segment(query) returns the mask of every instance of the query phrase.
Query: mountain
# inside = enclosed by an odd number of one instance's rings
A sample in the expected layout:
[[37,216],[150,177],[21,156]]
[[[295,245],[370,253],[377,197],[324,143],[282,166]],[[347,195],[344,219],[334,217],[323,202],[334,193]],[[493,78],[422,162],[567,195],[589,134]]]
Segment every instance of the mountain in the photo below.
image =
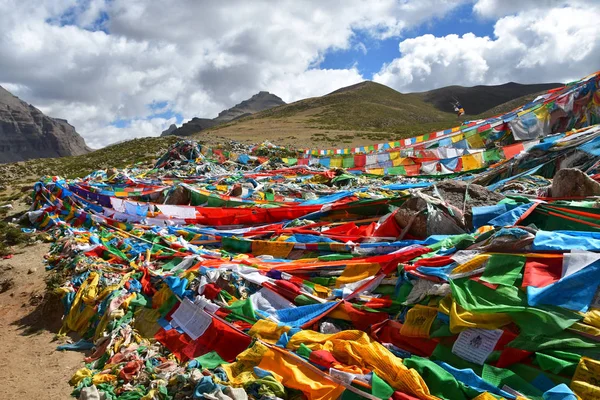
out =
[[[260,140],[268,140],[274,143],[293,145],[299,147],[308,146],[309,142],[316,146],[329,147],[349,146],[393,140],[451,126],[460,123],[455,114],[441,111],[431,104],[423,101],[421,95],[400,93],[384,85],[368,81],[340,89],[321,97],[310,98],[256,113],[248,117],[211,128],[210,132],[223,137],[244,142]],[[202,134],[202,139],[212,136]]]
[[187,136],[216,126],[222,124],[251,115],[258,112],[286,104],[282,99],[277,96],[265,91],[260,92],[245,100],[231,108],[223,111],[214,119],[199,118],[195,118],[185,123],[179,128],[172,130],[173,125],[167,130],[162,132],[161,136],[173,135],[180,136]]
[[173,130],[169,129],[161,134],[161,136],[189,136],[193,134],[213,127],[219,124],[219,123],[212,119],[201,118],[194,117],[190,121],[186,122],[180,127]]
[[477,115],[485,112],[495,107],[521,97],[546,91],[563,85],[558,83],[536,84],[522,84],[511,82],[505,84],[492,86],[485,86],[481,85],[472,87],[451,86],[420,93],[424,101],[434,105],[438,110],[449,112],[453,112],[453,107],[452,103],[457,99],[464,108],[467,115]]
[[0,86],[0,163],[20,161],[35,158],[59,157],[85,154],[90,151],[84,140],[66,120],[48,117],[35,107],[24,102]]
[[265,91],[261,91],[254,95],[249,99],[242,102],[227,110],[222,111],[214,120],[220,122],[218,123],[226,122],[256,113],[261,111],[270,109],[282,105],[286,104],[282,99],[275,95]]
[[[211,132],[222,137],[247,142],[257,140],[257,135],[263,140],[300,147],[308,146],[327,147],[354,146],[396,140],[456,126],[466,119],[471,119],[476,115],[493,110],[498,114],[510,110],[511,100],[530,95],[562,85],[556,84],[524,85],[512,83],[502,85],[466,87],[453,86],[420,93],[401,93],[384,85],[369,81],[342,88],[321,97],[310,98],[256,113],[248,117],[208,128]],[[451,102],[455,96],[462,104],[468,114],[460,118],[455,114]],[[202,134],[203,139],[211,136]]]
[[169,135],[176,130],[177,130],[177,128],[176,124],[171,124],[169,127],[169,128],[162,132],[161,136],[165,136]]

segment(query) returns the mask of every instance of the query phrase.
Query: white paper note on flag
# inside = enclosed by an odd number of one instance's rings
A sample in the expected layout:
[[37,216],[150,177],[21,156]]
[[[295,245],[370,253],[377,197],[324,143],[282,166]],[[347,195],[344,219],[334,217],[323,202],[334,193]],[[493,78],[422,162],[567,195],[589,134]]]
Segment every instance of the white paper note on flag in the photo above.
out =
[[330,368],[329,373],[332,378],[347,385],[353,384],[352,383],[356,376],[355,374],[350,373],[334,369],[335,368]]
[[176,311],[172,314],[172,318],[183,331],[194,340],[203,335],[205,331],[209,328],[212,323],[212,317],[206,313],[187,298],[185,298]]
[[483,365],[488,356],[490,355],[499,339],[502,335],[503,331],[499,329],[495,330],[477,329],[467,329],[459,334],[458,338],[453,345],[452,352],[465,360],[481,365]]

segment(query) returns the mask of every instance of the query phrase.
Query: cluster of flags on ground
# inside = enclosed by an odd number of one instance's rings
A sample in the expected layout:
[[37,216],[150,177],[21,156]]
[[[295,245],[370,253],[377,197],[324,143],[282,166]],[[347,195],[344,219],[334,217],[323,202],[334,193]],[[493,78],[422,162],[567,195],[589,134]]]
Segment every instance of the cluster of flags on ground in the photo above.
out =
[[[388,169],[412,164],[381,167],[383,174],[341,166],[266,164],[260,159],[283,149],[264,145],[259,158],[250,151],[247,159],[188,141],[176,144],[150,169],[100,170],[83,179],[43,178],[35,187],[32,209],[26,216],[35,227],[53,232],[55,242],[48,257],[49,269],[61,282],[56,289],[66,310],[61,334],[77,331],[82,341],[61,346],[65,350],[87,350],[84,367],[71,378],[75,396],[84,399],[302,399],[591,399],[600,397],[600,227],[595,199],[553,199],[538,195],[557,169],[575,162],[595,178],[600,158],[600,126],[586,123],[576,105],[581,96],[596,96],[596,75],[545,96],[542,107],[572,94],[572,115],[552,126],[579,121],[576,130],[520,140],[502,147],[476,152],[455,147],[417,148],[411,156],[388,152],[351,155],[355,157],[390,156],[384,162],[455,153],[465,170],[465,157],[495,153],[502,155],[469,169],[470,176],[454,176],[470,185],[480,184],[506,195],[498,204],[468,208],[466,204],[449,204],[438,192],[432,164],[419,163],[418,179],[393,176]],[[399,219],[399,209],[415,198],[426,202],[424,212],[433,227],[471,213],[473,230],[461,224],[455,234],[416,235]],[[581,107],[588,112],[592,101]],[[518,152],[505,149],[519,145]]]

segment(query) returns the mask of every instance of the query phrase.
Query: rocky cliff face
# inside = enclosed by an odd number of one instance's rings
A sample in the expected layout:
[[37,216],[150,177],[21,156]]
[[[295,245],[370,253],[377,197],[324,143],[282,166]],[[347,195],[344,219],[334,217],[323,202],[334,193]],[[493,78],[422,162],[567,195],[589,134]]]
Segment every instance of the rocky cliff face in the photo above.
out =
[[166,136],[170,135],[173,131],[177,130],[177,128],[176,124],[171,124],[168,129],[164,130],[161,135],[162,136]]
[[52,118],[45,115],[38,109],[22,101],[0,86],[0,163],[13,162],[36,158],[43,158],[80,155],[90,151],[84,140],[66,120]]
[[161,136],[175,135],[178,136],[188,136],[206,129],[240,118],[265,110],[286,104],[282,99],[277,96],[265,91],[261,91],[249,99],[245,100],[231,108],[223,111],[214,119],[198,118],[194,118],[175,130],[170,128],[163,132]]
[[162,132],[161,136],[175,135],[176,136],[189,136],[193,134],[212,127],[217,125],[220,123],[212,119],[198,118],[194,117],[189,121],[185,123],[180,127],[173,130],[170,128]]
[[262,91],[247,100],[245,100],[233,107],[227,110],[222,111],[214,121],[226,122],[245,116],[282,105],[286,104],[282,99],[277,96],[265,91]]

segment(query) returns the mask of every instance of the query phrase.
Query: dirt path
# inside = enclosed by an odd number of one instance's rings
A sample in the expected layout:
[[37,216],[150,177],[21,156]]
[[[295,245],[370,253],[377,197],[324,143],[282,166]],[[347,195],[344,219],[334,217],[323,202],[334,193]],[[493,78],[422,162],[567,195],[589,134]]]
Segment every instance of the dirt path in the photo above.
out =
[[68,381],[74,372],[83,366],[83,354],[76,352],[64,352],[56,351],[57,342],[53,341],[55,333],[60,329],[62,311],[58,302],[47,304],[41,301],[45,292],[43,255],[49,250],[49,244],[37,244],[20,249],[11,259],[0,260],[0,283],[11,279],[14,286],[0,294],[0,342],[3,348],[0,354],[0,375],[4,383],[0,386],[0,399],[69,399],[71,391]]

